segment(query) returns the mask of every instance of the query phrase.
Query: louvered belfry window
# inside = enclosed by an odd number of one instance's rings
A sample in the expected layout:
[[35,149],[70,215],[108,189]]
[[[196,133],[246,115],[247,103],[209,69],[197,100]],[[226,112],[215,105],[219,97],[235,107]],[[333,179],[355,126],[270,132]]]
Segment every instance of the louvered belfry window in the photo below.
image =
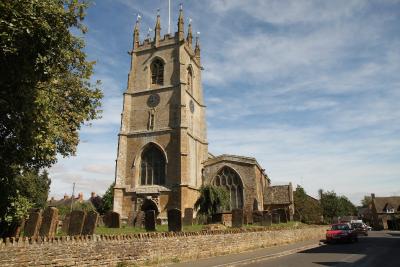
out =
[[152,84],[155,85],[163,85],[164,83],[164,66],[163,62],[159,59],[155,59],[151,65],[151,74]]
[[165,158],[162,152],[154,145],[151,145],[145,149],[142,153],[141,161],[140,180],[140,185],[161,185],[165,184],[165,167],[166,163]]
[[235,208],[243,209],[243,185],[241,179],[235,171],[229,167],[225,167],[220,170],[216,176],[213,181],[213,185],[226,188],[229,193],[230,197],[230,209],[237,209]]

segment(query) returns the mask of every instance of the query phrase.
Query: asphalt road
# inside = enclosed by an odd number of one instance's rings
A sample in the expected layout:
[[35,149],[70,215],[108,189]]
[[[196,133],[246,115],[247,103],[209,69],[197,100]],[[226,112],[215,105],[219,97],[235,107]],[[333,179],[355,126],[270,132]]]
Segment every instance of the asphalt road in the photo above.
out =
[[[186,266],[195,267],[226,267],[230,266],[267,267],[294,267],[333,266],[346,267],[350,266],[369,267],[400,267],[400,232],[378,231],[380,232],[369,232],[369,237],[359,237],[359,242],[350,244],[332,244],[319,246],[317,240],[311,240],[283,246],[260,249],[253,251],[216,257],[189,262],[168,265],[175,267],[182,267]],[[315,247],[297,252],[297,251],[305,247]]]
[[307,250],[290,255],[278,258],[265,260],[246,265],[250,267],[283,267],[314,266],[335,266],[346,267],[350,266],[365,267],[400,267],[400,232],[393,232],[381,231],[379,232],[369,232],[369,237],[360,237],[358,243],[350,244],[330,244]]

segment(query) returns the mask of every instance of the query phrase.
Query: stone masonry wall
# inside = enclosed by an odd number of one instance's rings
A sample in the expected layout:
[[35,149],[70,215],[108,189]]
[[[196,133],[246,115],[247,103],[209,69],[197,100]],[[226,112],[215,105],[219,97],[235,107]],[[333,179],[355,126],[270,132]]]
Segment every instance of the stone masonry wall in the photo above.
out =
[[183,261],[243,251],[263,247],[278,245],[311,239],[321,239],[324,235],[326,227],[310,227],[301,229],[274,231],[268,231],[264,229],[243,229],[219,230],[203,232],[157,233],[146,233],[126,235],[110,236],[95,235],[91,236],[61,237],[50,239],[7,239],[0,243],[0,266],[111,266],[115,266],[119,263],[129,263],[137,265],[175,261]]

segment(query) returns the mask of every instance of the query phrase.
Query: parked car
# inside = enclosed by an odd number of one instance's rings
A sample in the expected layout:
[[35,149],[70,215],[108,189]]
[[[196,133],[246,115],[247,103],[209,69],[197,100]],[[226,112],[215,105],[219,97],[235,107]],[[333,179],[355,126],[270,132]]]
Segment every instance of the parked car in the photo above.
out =
[[326,241],[327,243],[340,242],[357,242],[358,240],[358,236],[357,232],[353,229],[352,228],[350,223],[340,223],[336,224],[332,224],[330,228],[330,229],[327,230],[326,235]]
[[363,223],[356,222],[358,223],[352,223],[351,225],[355,232],[359,235],[369,236],[368,235],[368,230],[367,226]]

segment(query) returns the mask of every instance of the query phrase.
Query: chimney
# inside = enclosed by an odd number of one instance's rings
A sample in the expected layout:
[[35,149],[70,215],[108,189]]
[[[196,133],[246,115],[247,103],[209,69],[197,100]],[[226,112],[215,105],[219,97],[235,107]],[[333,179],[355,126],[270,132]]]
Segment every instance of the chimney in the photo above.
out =
[[96,197],[96,193],[95,192],[91,192],[91,198],[95,198]]
[[375,199],[375,194],[373,193],[371,193],[371,198],[374,199]]
[[81,191],[78,195],[77,201],[78,200],[79,201],[83,201],[83,194]]
[[65,200],[69,199],[69,196],[66,194],[65,193],[63,199]]

